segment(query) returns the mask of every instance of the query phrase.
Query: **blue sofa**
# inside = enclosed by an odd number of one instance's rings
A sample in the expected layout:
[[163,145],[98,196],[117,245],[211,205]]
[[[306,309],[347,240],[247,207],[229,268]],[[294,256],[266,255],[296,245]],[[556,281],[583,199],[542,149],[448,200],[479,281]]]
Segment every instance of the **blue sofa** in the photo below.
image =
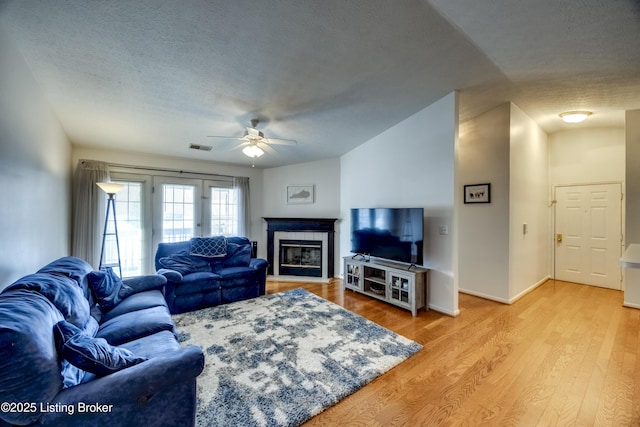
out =
[[174,326],[163,296],[165,277],[155,275],[139,277],[122,281],[110,270],[94,272],[90,265],[78,258],[65,257],[48,264],[36,273],[25,276],[7,287],[0,294],[0,425],[111,426],[189,426],[195,423],[196,399],[196,378],[204,368],[204,356],[200,348],[193,346],[181,348],[176,338]]
[[[265,294],[266,277],[268,264],[266,260],[252,257],[251,250],[251,243],[247,238],[214,236],[210,238],[198,238],[180,242],[159,243],[155,257],[155,265],[157,273],[166,278],[165,297],[171,313],[180,313],[231,302],[253,298]],[[197,251],[194,246],[197,241],[206,245],[205,251]]]

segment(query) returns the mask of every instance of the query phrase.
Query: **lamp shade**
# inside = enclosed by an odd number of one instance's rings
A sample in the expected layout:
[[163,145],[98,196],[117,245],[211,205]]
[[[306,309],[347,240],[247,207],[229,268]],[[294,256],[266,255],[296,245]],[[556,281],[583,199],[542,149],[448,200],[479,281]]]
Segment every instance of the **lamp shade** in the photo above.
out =
[[244,148],[243,148],[242,152],[247,156],[253,158],[262,156],[264,153],[264,151],[256,145],[249,145]]
[[111,195],[111,194],[115,194],[119,191],[124,187],[124,185],[116,183],[108,182],[99,182],[97,183],[96,183],[104,192]]

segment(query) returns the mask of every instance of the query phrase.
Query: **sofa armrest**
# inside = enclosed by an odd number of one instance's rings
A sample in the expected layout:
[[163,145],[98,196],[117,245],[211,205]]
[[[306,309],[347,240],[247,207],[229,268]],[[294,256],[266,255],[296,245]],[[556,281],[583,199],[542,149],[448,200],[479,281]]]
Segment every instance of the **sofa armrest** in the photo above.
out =
[[167,280],[165,276],[157,275],[144,275],[125,279],[123,280],[123,284],[131,289],[125,297],[129,295],[141,292],[146,291],[157,289],[163,291]]
[[249,266],[255,270],[262,270],[262,269],[266,270],[268,266],[268,262],[264,259],[260,258],[251,258]]
[[[204,369],[204,356],[201,349],[195,346],[188,346],[164,356],[155,357],[144,362],[109,375],[95,379],[77,386],[65,389],[59,393],[51,404],[67,405],[76,409],[76,414],[71,414],[67,411],[44,413],[39,423],[54,425],[82,425],[91,419],[91,425],[132,425],[128,422],[148,406],[157,410],[158,399],[153,400],[157,394],[179,389],[181,385],[195,386],[195,379]],[[79,402],[86,404],[97,404],[104,410],[88,414],[79,412]],[[168,412],[176,402],[162,402]],[[176,396],[178,402],[180,397]]]
[[183,279],[183,275],[177,271],[169,269],[163,268],[157,271],[158,276],[159,275],[165,277],[167,281],[175,283],[181,283]]

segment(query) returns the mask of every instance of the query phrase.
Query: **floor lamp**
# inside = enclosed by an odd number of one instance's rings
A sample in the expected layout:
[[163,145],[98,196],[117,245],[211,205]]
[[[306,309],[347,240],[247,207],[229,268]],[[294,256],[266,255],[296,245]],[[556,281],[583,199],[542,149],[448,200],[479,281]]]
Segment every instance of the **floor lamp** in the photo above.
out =
[[[117,266],[119,270],[120,276],[122,279],[122,274],[120,254],[119,243],[117,228],[115,202],[115,194],[122,189],[125,185],[109,182],[98,182],[97,184],[108,196],[106,213],[102,241],[99,265],[99,271],[104,267],[113,267]],[[117,263],[107,264],[103,263],[105,244],[107,236],[114,236],[115,238],[117,254]],[[113,232],[108,232],[108,228],[109,216],[112,211],[113,217],[113,226],[114,224]]]

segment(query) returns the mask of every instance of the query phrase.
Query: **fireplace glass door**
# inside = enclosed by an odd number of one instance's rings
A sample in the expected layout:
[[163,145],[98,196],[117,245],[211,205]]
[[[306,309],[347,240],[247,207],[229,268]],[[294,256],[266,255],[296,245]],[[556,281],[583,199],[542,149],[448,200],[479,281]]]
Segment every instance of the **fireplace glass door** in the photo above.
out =
[[322,277],[322,241],[293,240],[280,240],[280,255],[279,270],[281,275],[293,275],[315,277]]

